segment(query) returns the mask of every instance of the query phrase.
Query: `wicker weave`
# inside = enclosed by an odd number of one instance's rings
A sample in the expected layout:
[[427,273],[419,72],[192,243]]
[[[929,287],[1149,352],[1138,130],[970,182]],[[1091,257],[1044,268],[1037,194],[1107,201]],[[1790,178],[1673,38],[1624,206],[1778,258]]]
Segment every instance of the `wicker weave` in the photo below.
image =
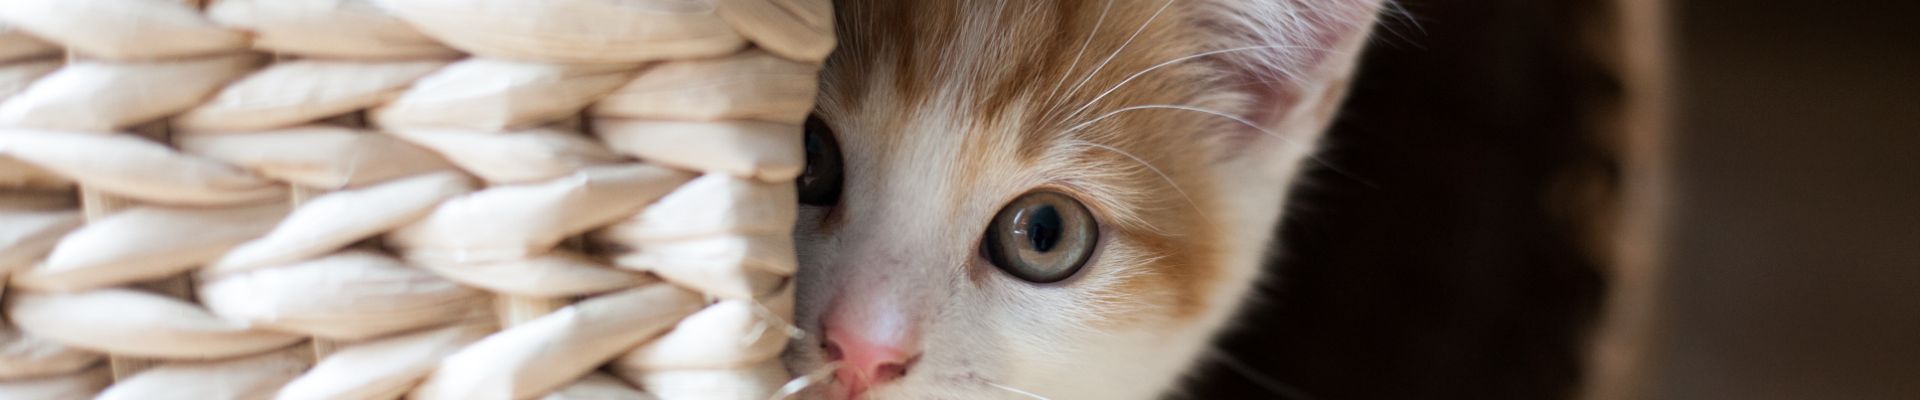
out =
[[823,0],[219,0],[204,5],[176,0],[0,0],[0,276],[6,276],[5,323],[0,325],[0,399],[376,399],[611,398],[764,399],[778,394],[789,378],[776,357],[791,335],[794,180],[804,166],[799,127],[812,105],[818,64],[832,48],[830,2]]

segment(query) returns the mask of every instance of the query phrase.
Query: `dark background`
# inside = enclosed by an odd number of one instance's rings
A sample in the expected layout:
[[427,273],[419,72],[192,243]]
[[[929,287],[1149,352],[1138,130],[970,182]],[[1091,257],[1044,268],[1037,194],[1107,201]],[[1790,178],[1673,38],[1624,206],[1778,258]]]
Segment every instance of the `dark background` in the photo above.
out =
[[1580,218],[1547,202],[1558,184],[1576,171],[1606,171],[1610,168],[1583,120],[1586,96],[1605,96],[1611,88],[1580,44],[1574,29],[1584,22],[1579,12],[1597,2],[1545,2],[1534,0],[1404,1],[1410,15],[1389,17],[1364,62],[1343,117],[1327,136],[1325,164],[1315,166],[1294,198],[1281,234],[1284,239],[1265,302],[1247,314],[1252,325],[1225,340],[1221,352],[1233,359],[1216,362],[1197,386],[1193,398],[1408,399],[1536,399],[1565,397],[1575,389],[1584,329],[1596,318],[1603,284],[1597,267],[1579,245]]
[[[1591,40],[1607,10],[1606,0],[1405,0],[1408,16],[1391,17],[1366,60],[1345,114],[1329,134],[1325,158],[1294,197],[1266,295],[1193,382],[1188,398],[1407,399],[1555,399],[1578,397],[1587,347],[1608,289],[1605,248],[1590,235],[1607,225],[1606,199],[1637,183],[1620,179],[1612,134],[1595,129],[1621,98],[1621,85],[1596,58]],[[1920,100],[1920,1],[1693,0],[1673,2],[1675,120],[1664,144],[1671,154],[1659,279],[1659,293],[1640,395],[1655,399],[1920,399]]]
[[1920,399],[1920,22],[1920,0],[1865,0],[1823,2],[1697,0],[1680,3],[1683,54],[1679,79],[1686,96],[1673,146],[1676,187],[1662,336],[1654,346],[1657,368],[1647,396],[1657,399]]

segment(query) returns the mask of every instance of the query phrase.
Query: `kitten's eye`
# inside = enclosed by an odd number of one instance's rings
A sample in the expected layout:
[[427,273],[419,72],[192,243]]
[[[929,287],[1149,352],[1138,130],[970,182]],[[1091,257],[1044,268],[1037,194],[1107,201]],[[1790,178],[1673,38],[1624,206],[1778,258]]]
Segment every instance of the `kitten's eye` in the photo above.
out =
[[1024,195],[1010,203],[997,214],[989,227],[983,242],[988,259],[999,268],[1013,276],[1034,283],[1049,283],[1061,281],[1075,274],[1089,260],[1098,238],[1098,229],[1093,216],[1083,204],[1066,195],[1050,191],[1036,191]]
[[802,173],[796,181],[800,203],[807,205],[830,207],[837,204],[842,188],[842,159],[832,128],[816,115],[812,115],[806,120],[804,138],[806,165]]

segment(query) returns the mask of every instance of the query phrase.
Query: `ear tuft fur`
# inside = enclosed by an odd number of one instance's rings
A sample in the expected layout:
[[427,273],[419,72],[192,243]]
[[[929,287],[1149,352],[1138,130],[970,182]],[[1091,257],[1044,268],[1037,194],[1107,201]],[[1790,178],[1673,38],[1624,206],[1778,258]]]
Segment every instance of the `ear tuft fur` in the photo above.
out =
[[1248,50],[1224,52],[1221,56],[1235,69],[1249,74],[1255,82],[1275,84],[1310,85],[1328,61],[1351,56],[1355,48],[1342,48],[1345,43],[1370,31],[1383,0],[1219,0],[1208,3],[1206,12],[1207,26],[1215,31],[1213,37],[1221,38],[1217,51],[1240,49]]
[[1216,41],[1210,45],[1224,68],[1241,85],[1247,86],[1255,96],[1244,116],[1261,127],[1277,128],[1301,106],[1324,107],[1328,105],[1303,104],[1322,100],[1337,101],[1338,93],[1343,87],[1346,74],[1370,31],[1385,0],[1212,0],[1205,5],[1202,24]]

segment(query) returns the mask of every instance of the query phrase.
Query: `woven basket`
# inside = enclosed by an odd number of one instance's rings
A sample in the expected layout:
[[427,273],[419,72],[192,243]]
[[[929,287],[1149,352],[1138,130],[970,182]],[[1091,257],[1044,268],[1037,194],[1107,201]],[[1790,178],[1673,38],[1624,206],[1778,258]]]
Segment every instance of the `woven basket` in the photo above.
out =
[[5,276],[5,323],[0,324],[0,399],[387,399],[627,398],[762,399],[781,395],[789,377],[777,357],[791,334],[793,180],[805,166],[799,127],[812,105],[818,66],[834,45],[828,0],[264,0],[0,0],[0,276]]

